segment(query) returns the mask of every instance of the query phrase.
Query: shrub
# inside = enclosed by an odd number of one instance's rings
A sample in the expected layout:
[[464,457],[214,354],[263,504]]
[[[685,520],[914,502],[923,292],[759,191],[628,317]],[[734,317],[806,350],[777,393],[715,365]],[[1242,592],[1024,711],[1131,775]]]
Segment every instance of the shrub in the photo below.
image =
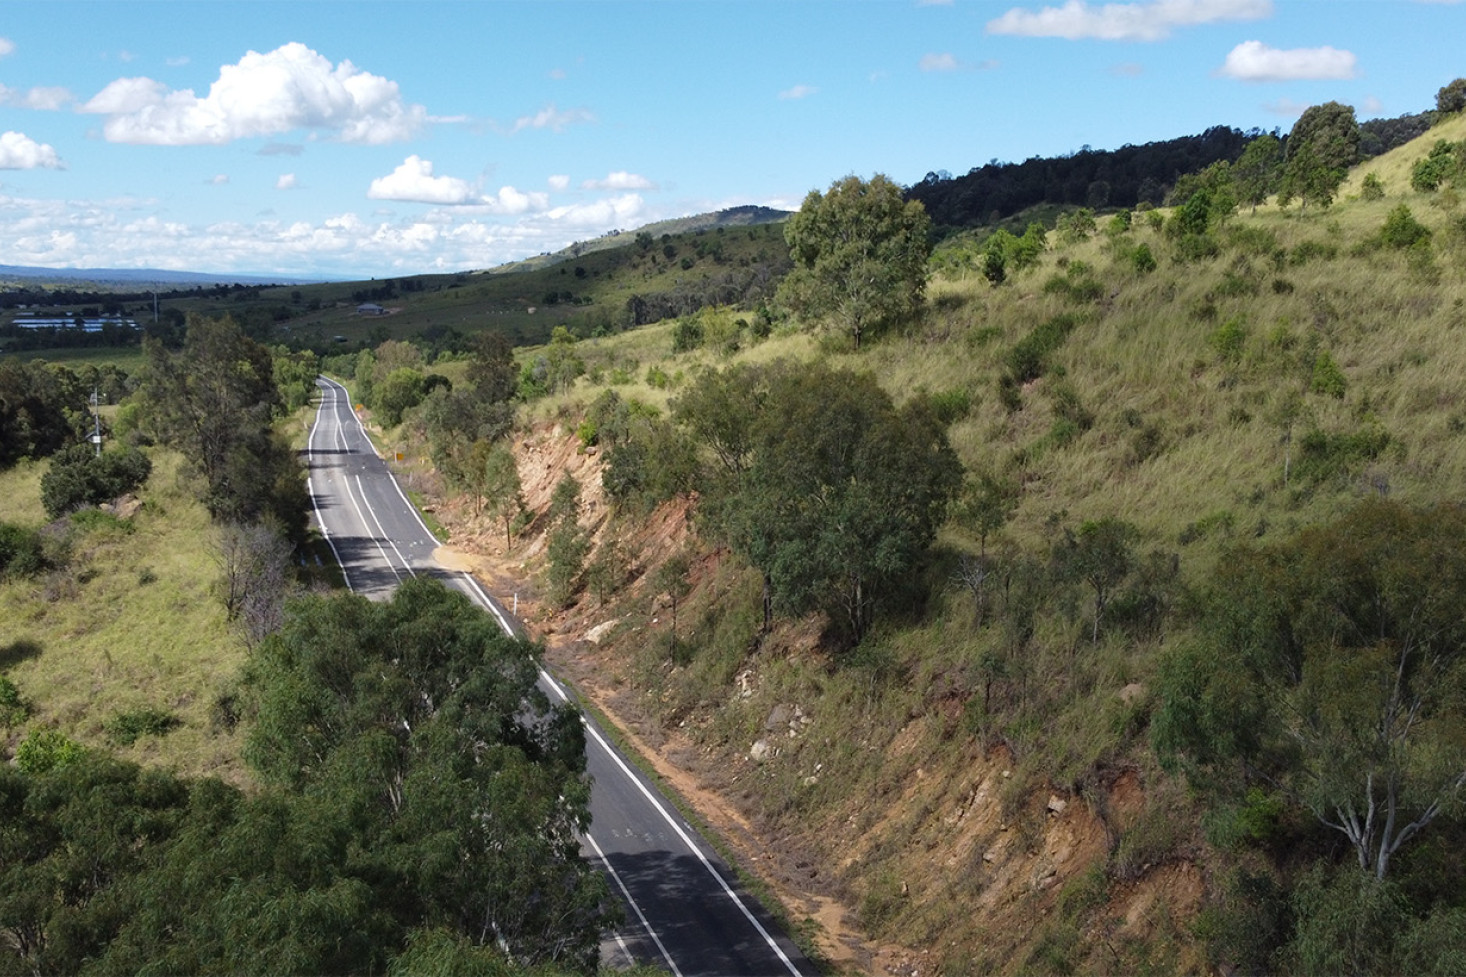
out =
[[39,774],[70,765],[85,756],[85,749],[55,729],[37,729],[31,731],[16,749],[15,762],[18,769],[27,774]]
[[32,576],[48,568],[43,540],[39,532],[0,522],[0,578]]
[[1331,260],[1337,256],[1338,249],[1334,244],[1309,240],[1299,243],[1291,252],[1288,259],[1293,266],[1300,266],[1316,258]]
[[701,347],[704,339],[703,325],[699,319],[690,317],[679,319],[675,325],[673,333],[673,353],[679,353],[689,352]]
[[41,481],[41,501],[49,517],[55,519],[75,509],[90,505],[100,505],[136,489],[144,483],[151,472],[151,461],[135,447],[97,455],[92,447],[83,444],[71,446],[55,456]]
[[1320,353],[1315,360],[1309,391],[1341,399],[1345,395],[1347,383],[1342,371],[1329,353],[1325,351]]
[[1062,345],[1079,320],[1075,315],[1061,314],[1043,323],[1021,340],[1010,350],[1005,358],[1008,374],[1020,384],[1041,377],[1047,368],[1049,356]]
[[1132,267],[1138,274],[1146,274],[1155,270],[1157,266],[1156,260],[1148,244],[1140,243],[1130,253],[1129,259]]
[[17,687],[8,677],[0,675],[0,727],[10,727],[17,726],[27,718],[30,712],[29,705],[23,700]]
[[1211,335],[1208,341],[1224,362],[1234,363],[1241,359],[1248,334],[1240,319],[1232,318],[1220,325]]
[[1384,245],[1398,249],[1408,249],[1423,241],[1429,241],[1431,231],[1414,218],[1406,204],[1400,204],[1389,213],[1380,232],[1380,240]]
[[1438,90],[1436,101],[1436,111],[1443,115],[1459,112],[1466,108],[1466,78],[1457,78]]
[[121,713],[104,722],[103,728],[111,740],[121,746],[129,746],[142,736],[162,736],[181,723],[173,713],[153,708],[142,708]]
[[1384,198],[1385,194],[1384,185],[1376,173],[1371,172],[1365,175],[1361,184],[1361,199],[1368,201],[1376,201]]
[[1387,447],[1391,439],[1388,432],[1376,426],[1370,426],[1352,433],[1331,434],[1315,428],[1300,438],[1298,459],[1293,469],[1302,481],[1316,483],[1348,473],[1364,462],[1373,460]]
[[1411,170],[1411,188],[1421,192],[1432,192],[1437,190],[1446,182],[1460,179],[1463,169],[1463,158],[1466,154],[1466,142],[1454,144],[1446,140],[1438,140],[1427,156],[1416,161]]

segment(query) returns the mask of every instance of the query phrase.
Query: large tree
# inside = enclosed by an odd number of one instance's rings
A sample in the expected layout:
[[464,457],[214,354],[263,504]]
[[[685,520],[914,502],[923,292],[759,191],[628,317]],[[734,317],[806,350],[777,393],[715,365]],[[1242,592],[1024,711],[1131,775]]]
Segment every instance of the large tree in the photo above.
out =
[[1266,200],[1277,188],[1283,155],[1282,143],[1275,135],[1264,133],[1251,141],[1231,169],[1231,175],[1237,199],[1254,209]]
[[0,470],[21,459],[44,457],[83,437],[83,432],[91,426],[87,410],[87,392],[73,372],[65,368],[38,362],[28,363],[10,357],[0,362]]
[[912,315],[923,302],[931,244],[929,239],[930,221],[921,202],[904,200],[901,188],[879,173],[867,182],[852,175],[834,183],[826,193],[811,191],[799,211],[787,222],[784,234],[796,266],[779,288],[780,299],[805,316],[829,318],[847,332],[858,349],[864,334],[885,328]]
[[[722,375],[712,374],[677,402],[676,412],[717,455],[715,474],[705,480],[705,514],[712,526],[765,575],[766,615],[773,610],[797,613],[823,609],[848,642],[857,643],[868,633],[881,606],[888,605],[917,570],[961,482],[962,470],[939,421],[921,397],[898,409],[871,375],[812,364],[779,363],[763,368],[737,368]],[[717,404],[742,405],[728,423],[714,427],[704,395]],[[741,434],[730,429],[739,422],[747,427]]]
[[183,350],[174,355],[152,340],[144,340],[148,359],[142,390],[150,424],[158,436],[182,451],[191,467],[203,478],[203,499],[213,518],[222,522],[245,523],[271,519],[291,540],[303,539],[308,502],[303,471],[296,453],[273,426],[284,406],[274,379],[274,365],[269,350],[247,337],[232,319],[190,318]]
[[1288,542],[1233,551],[1219,565],[1201,644],[1173,657],[1166,667],[1163,702],[1152,729],[1164,756],[1183,760],[1216,791],[1236,797],[1251,786],[1297,805],[1349,841],[1360,868],[1383,880],[1397,852],[1439,818],[1456,815],[1466,790],[1466,578],[1466,510],[1450,504],[1418,511],[1393,501],[1369,501],[1333,524],[1307,529]]
[[1337,102],[1329,102],[1306,109],[1289,134],[1286,144],[1280,201],[1285,204],[1296,197],[1324,208],[1331,203],[1349,168],[1358,162],[1360,133],[1353,108]]

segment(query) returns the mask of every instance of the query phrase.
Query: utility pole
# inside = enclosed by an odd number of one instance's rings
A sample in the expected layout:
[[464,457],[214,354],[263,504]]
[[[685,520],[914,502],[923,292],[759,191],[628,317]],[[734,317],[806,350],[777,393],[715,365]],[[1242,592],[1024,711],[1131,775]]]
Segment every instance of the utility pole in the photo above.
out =
[[99,409],[100,401],[98,388],[94,385],[94,391],[90,399],[91,404],[94,415],[94,433],[91,439],[95,446],[96,457],[100,457],[102,450],[102,436],[100,428],[100,414]]

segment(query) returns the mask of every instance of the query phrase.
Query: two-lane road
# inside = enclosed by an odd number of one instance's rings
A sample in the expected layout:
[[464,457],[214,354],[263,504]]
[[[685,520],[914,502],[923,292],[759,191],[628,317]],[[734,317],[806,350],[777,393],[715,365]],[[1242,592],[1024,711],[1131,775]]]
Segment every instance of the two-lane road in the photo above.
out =
[[[811,975],[816,971],[757,903],[739,887],[731,871],[659,791],[614,748],[594,722],[587,720],[587,766],[593,781],[591,804],[592,827],[582,844],[587,857],[605,871],[626,908],[626,925],[603,944],[603,961],[612,967],[633,961],[664,967],[680,977]],[[310,487],[317,523],[333,549],[348,584],[355,592],[382,600],[407,576],[428,574],[461,591],[496,618],[506,632],[515,633],[514,621],[470,576],[438,566],[432,555],[440,543],[428,530],[371,443],[340,384],[320,378],[321,402],[307,445]],[[540,681],[548,695],[565,701],[566,691],[541,668]]]

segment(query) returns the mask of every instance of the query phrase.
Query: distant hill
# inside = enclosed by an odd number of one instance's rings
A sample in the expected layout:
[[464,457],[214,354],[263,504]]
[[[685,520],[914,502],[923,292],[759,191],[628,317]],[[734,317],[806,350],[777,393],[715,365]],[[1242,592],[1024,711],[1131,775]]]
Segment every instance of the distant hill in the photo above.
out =
[[7,282],[24,282],[28,284],[63,284],[73,288],[80,284],[93,284],[106,287],[125,286],[129,291],[156,285],[171,289],[196,285],[207,287],[222,284],[261,285],[285,285],[318,283],[324,279],[305,279],[276,276],[244,275],[224,273],[213,274],[153,269],[79,269],[0,265],[0,284]]
[[575,243],[560,251],[498,266],[486,270],[492,274],[525,272],[542,269],[593,252],[619,247],[633,243],[642,233],[659,239],[664,234],[672,236],[720,227],[740,227],[782,222],[791,216],[791,212],[759,206],[748,205],[657,222],[630,231],[614,231],[590,241]]
[[[938,227],[950,229],[992,226],[1036,207],[1129,209],[1143,202],[1161,206],[1178,179],[1220,161],[1233,162],[1261,131],[1215,126],[1202,133],[1111,150],[1095,150],[1086,145],[1077,152],[1055,157],[1032,157],[1020,163],[991,162],[958,176],[934,171],[908,190],[907,197],[921,201]],[[1428,131],[1435,113],[1418,113],[1360,123],[1360,160],[1376,157]]]

